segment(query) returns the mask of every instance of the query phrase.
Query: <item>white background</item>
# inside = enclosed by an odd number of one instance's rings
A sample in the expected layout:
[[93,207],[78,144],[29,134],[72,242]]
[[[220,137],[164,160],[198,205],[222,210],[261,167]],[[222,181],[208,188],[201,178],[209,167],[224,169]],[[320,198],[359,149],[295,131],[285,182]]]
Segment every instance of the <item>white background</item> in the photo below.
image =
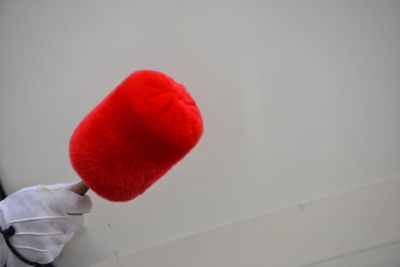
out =
[[139,198],[129,203],[110,203],[90,193],[95,204],[93,211],[86,219],[87,227],[66,250],[59,261],[59,266],[86,266],[128,251],[134,251],[305,201],[400,175],[400,52],[400,1],[220,1],[24,1],[0,0],[0,175],[8,193],[32,184],[67,182],[79,179],[70,166],[68,155],[68,140],[74,128],[87,112],[132,71],[145,68],[163,71],[185,85],[197,101],[204,117],[205,133],[197,148],[171,172]]

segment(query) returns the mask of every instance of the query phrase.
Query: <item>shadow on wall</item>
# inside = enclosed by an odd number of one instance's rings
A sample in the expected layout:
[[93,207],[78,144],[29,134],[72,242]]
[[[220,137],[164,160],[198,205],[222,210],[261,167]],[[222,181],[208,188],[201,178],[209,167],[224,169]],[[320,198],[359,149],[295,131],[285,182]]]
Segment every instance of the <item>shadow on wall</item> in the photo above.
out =
[[0,180],[0,200],[3,200],[6,196],[4,189],[1,182],[1,177]]

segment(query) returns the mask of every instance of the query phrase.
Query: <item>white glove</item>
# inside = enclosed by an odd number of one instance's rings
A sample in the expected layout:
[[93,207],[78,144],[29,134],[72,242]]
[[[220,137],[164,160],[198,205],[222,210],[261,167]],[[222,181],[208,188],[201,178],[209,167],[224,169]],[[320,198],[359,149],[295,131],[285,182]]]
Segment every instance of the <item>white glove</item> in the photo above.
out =
[[[32,262],[43,264],[52,262],[61,252],[66,243],[70,241],[74,234],[79,230],[83,223],[83,213],[89,213],[93,204],[88,196],[81,196],[69,190],[73,184],[57,184],[47,186],[43,185],[39,185],[22,189],[12,194],[0,202],[0,226],[3,231],[10,226],[15,227],[15,234],[9,240],[13,247],[26,259]],[[17,258],[8,248],[3,237],[0,235],[0,267],[5,264],[9,267],[29,266]]]

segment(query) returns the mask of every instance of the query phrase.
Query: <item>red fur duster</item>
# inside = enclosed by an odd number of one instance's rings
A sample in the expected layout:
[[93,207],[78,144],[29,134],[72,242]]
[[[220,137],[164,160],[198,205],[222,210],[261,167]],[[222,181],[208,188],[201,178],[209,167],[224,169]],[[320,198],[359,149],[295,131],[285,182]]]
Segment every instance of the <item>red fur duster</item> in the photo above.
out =
[[195,102],[183,85],[178,83],[163,73],[147,70],[134,72],[113,91],[85,117],[75,130],[70,141],[70,157],[73,167],[88,187],[104,198],[113,201],[128,201],[139,195],[155,182],[188,153],[195,146],[202,134],[203,126],[200,112]]

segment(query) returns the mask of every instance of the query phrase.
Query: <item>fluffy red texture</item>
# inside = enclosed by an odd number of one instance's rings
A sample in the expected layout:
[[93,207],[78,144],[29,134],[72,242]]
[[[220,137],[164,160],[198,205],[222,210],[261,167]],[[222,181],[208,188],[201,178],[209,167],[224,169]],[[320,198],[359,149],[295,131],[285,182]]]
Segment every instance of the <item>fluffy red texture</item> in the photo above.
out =
[[182,84],[176,83],[173,79],[162,73],[148,70],[134,72],[89,113],[77,127],[70,140],[70,157],[73,167],[88,187],[104,198],[113,201],[128,201],[140,195],[188,153],[195,145],[201,137],[203,129],[201,114],[195,102]]

